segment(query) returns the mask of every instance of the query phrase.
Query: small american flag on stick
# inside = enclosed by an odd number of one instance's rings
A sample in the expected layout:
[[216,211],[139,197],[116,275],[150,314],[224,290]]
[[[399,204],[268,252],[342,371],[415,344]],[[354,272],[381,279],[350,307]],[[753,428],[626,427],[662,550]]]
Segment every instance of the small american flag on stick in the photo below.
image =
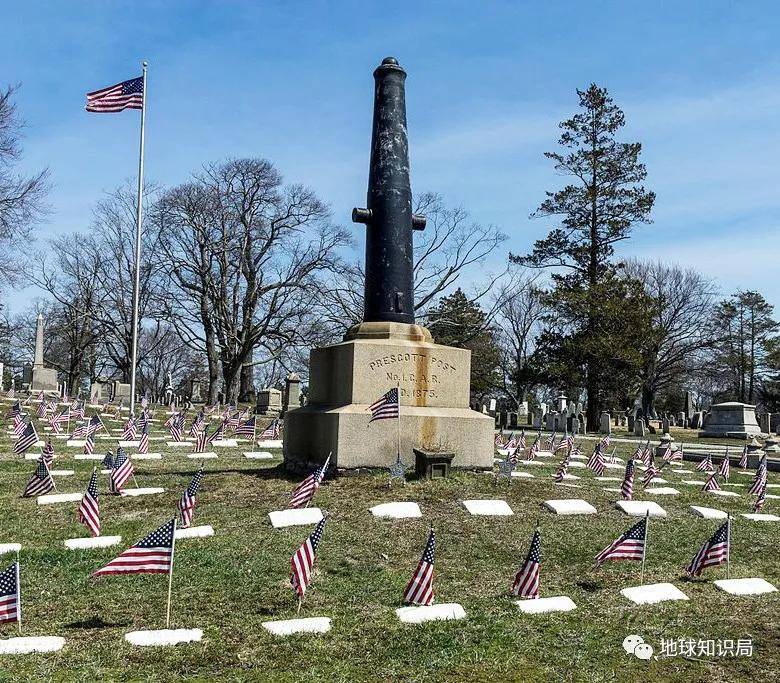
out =
[[540,573],[541,551],[541,539],[538,526],[534,533],[529,550],[524,563],[515,576],[511,592],[518,597],[527,598],[539,598]]
[[376,401],[368,407],[372,415],[369,423],[377,420],[398,418],[400,414],[399,397],[399,391],[397,386],[388,391]]
[[38,441],[38,436],[33,423],[29,422],[15,444],[13,450],[14,454],[21,455],[23,454]]
[[15,562],[0,574],[0,623],[4,623],[19,622],[21,617],[21,606],[19,572],[19,563]]
[[634,461],[630,458],[627,463],[625,472],[624,479],[621,485],[621,494],[624,500],[631,500],[633,496],[634,468]]
[[696,577],[700,576],[703,570],[709,567],[716,566],[727,562],[729,554],[730,538],[730,519],[727,519],[709,539],[704,544],[692,561],[685,569],[686,573],[692,577]]
[[87,93],[86,98],[86,111],[97,113],[112,113],[121,111],[127,108],[132,109],[142,109],[143,103],[144,88],[143,77],[137,77],[99,90]]
[[597,555],[595,561],[597,567],[607,560],[624,560],[641,561],[643,558],[646,539],[647,525],[647,517],[630,528]]
[[36,469],[28,483],[22,497],[30,497],[45,494],[55,488],[55,486],[48,467],[43,459],[39,459]]
[[317,557],[317,551],[328,517],[324,516],[318,523],[314,530],[296,551],[291,558],[291,584],[299,599],[299,605],[305,594],[308,586],[311,582],[313,570]]
[[172,569],[174,550],[174,538],[176,526],[176,517],[166,523],[125,551],[106,565],[92,574],[93,577],[116,574],[139,573],[149,574],[162,573],[167,573]]
[[97,469],[94,467],[86,492],[81,501],[78,510],[78,516],[79,522],[85,525],[93,537],[99,536],[101,527],[99,516],[98,491],[98,482]]
[[178,507],[181,514],[182,524],[182,528],[188,528],[192,521],[197,500],[197,495],[203,476],[202,466],[195,475],[186,489],[178,503]]
[[431,605],[434,601],[433,578],[436,538],[434,529],[431,527],[424,551],[412,577],[404,590],[402,602],[408,605]]
[[307,506],[320,486],[326,474],[329,465],[331,454],[329,454],[324,464],[316,469],[313,473],[308,476],[297,486],[293,492],[287,508],[298,508]]

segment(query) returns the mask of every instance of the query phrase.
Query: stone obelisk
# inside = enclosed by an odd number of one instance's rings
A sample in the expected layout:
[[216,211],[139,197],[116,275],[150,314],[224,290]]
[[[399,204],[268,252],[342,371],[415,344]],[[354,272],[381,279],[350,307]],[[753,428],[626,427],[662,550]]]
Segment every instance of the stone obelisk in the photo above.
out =
[[[454,467],[492,468],[493,461],[493,419],[469,409],[470,351],[435,344],[428,329],[414,323],[412,230],[425,228],[425,218],[412,214],[405,98],[406,73],[391,56],[375,70],[374,110],[367,206],[353,210],[352,221],[366,225],[366,272],[363,322],[349,329],[342,343],[311,350],[308,405],[287,411],[284,432],[284,458],[288,469],[304,468],[325,460],[330,452],[336,466],[343,468],[388,466],[395,461],[400,440],[400,456],[410,464],[413,448],[455,452]],[[400,390],[400,424],[394,419],[371,422],[370,405],[395,386]]]
[[58,391],[57,373],[55,369],[44,367],[44,323],[42,314],[39,313],[36,323],[36,337],[34,357],[34,362],[32,370],[30,389],[38,391]]

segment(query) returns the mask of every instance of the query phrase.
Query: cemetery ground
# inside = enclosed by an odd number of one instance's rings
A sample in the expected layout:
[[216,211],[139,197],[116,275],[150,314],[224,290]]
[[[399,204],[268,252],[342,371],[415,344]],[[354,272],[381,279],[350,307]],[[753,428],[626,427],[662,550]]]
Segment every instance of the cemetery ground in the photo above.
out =
[[[280,471],[280,450],[268,462],[244,459],[241,448],[218,449],[218,459],[207,460],[193,525],[212,524],[214,537],[176,541],[171,628],[203,628],[202,642],[170,647],[137,648],[124,641],[126,631],[164,627],[167,576],[88,577],[92,572],[171,517],[199,462],[154,440],[150,450],[162,450],[163,460],[135,462],[138,486],[165,487],[165,494],[126,498],[108,496],[102,476],[100,501],[103,534],[123,536],[119,546],[91,551],[67,551],[63,539],[88,535],[76,517],[77,503],[40,506],[19,496],[36,464],[11,455],[11,442],[4,427],[0,439],[0,543],[21,542],[23,619],[24,635],[62,635],[67,642],[59,653],[0,657],[0,680],[160,680],[198,679],[300,681],[413,680],[474,681],[533,680],[679,680],[694,681],[770,679],[780,671],[780,592],[754,597],[734,597],[716,589],[712,581],[726,576],[725,566],[706,570],[702,581],[685,581],[682,570],[720,522],[692,516],[689,504],[715,507],[733,514],[731,577],[761,577],[779,586],[778,523],[750,521],[738,515],[752,508],[746,485],[753,479],[732,472],[730,488],[741,495],[722,499],[680,482],[704,476],[662,473],[680,496],[645,495],[637,477],[635,500],[655,500],[669,512],[666,519],[651,519],[645,583],[672,582],[691,599],[637,607],[620,595],[620,589],[639,584],[639,562],[608,563],[592,570],[593,557],[634,522],[615,508],[617,482],[598,482],[589,470],[575,469],[577,489],[556,484],[551,479],[559,458],[534,466],[517,467],[535,478],[495,481],[484,473],[457,472],[451,479],[388,485],[387,473],[328,478],[312,503],[331,514],[319,550],[317,571],[300,615],[331,617],[330,633],[282,638],[267,633],[261,622],[296,617],[296,602],[289,584],[289,559],[312,527],[271,528],[267,512],[284,508],[297,479]],[[422,550],[430,524],[437,529],[435,577],[436,602],[459,602],[466,610],[466,620],[410,625],[399,623],[394,611]],[[509,593],[512,578],[524,558],[537,520],[542,532],[541,597],[568,595],[577,605],[575,612],[521,615]],[[752,657],[670,657],[643,661],[623,652],[624,637],[638,633],[659,655],[661,639],[753,639]],[[72,459],[79,450],[55,441],[55,468],[76,470],[73,476],[56,478],[59,492],[83,492],[95,462]],[[542,501],[557,498],[584,498],[599,510],[595,516],[558,517],[542,509]],[[391,520],[371,517],[369,507],[394,500],[418,501],[422,518]],[[515,515],[507,517],[470,517],[459,501],[482,498],[507,500]],[[115,441],[97,440],[96,452],[117,448]],[[617,454],[624,458],[633,453],[633,444],[620,443]],[[0,627],[0,637],[16,636],[16,624]],[[769,499],[764,512],[778,513],[780,500]],[[3,568],[15,559],[9,553],[0,557]],[[769,483],[780,483],[780,475],[770,472]],[[594,441],[582,441],[587,456]],[[619,469],[604,473],[621,478]]]

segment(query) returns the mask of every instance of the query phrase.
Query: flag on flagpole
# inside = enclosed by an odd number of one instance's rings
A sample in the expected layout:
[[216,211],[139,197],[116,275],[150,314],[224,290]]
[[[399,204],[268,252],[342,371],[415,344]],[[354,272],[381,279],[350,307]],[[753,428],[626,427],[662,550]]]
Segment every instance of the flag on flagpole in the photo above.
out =
[[742,453],[738,465],[742,469],[747,469],[748,465],[748,454],[747,445],[744,445]]
[[713,535],[704,544],[688,566],[684,569],[690,577],[696,577],[700,576],[703,570],[709,567],[716,566],[724,563],[728,560],[730,540],[729,536],[730,518],[720,526]]
[[527,598],[539,598],[540,573],[541,551],[541,541],[539,529],[537,528],[534,533],[528,553],[522,566],[515,576],[511,592],[518,597]]
[[634,469],[634,461],[630,458],[626,465],[624,479],[621,485],[621,494],[624,500],[631,500],[633,495]]
[[181,527],[185,528],[189,527],[192,521],[197,500],[197,495],[203,476],[202,466],[195,475],[186,489],[178,503],[178,507],[180,511],[182,522]]
[[255,432],[255,418],[254,416],[245,422],[239,424],[235,430],[235,436],[252,436]]
[[435,531],[431,527],[424,551],[412,577],[404,590],[402,602],[408,605],[432,605],[434,601],[433,576],[435,556]]
[[111,86],[87,93],[86,98],[86,111],[96,113],[113,113],[128,109],[143,109],[143,77],[136,77]]
[[273,439],[278,439],[281,434],[281,425],[279,419],[274,419],[272,423],[260,434],[260,440]]
[[766,500],[766,481],[763,486],[759,492],[758,491],[758,496],[753,506],[753,512],[760,512],[763,508],[765,504]]
[[724,481],[728,481],[730,474],[730,463],[729,459],[728,448],[717,472],[723,477]]
[[99,536],[101,528],[99,513],[98,494],[98,480],[97,469],[94,467],[85,495],[83,496],[78,509],[78,516],[79,522],[85,525],[93,537]]
[[375,420],[388,419],[394,419],[399,417],[400,411],[398,387],[394,387],[388,391],[368,408],[372,415],[369,424]]
[[695,469],[698,471],[712,472],[714,469],[712,462],[712,458],[711,454],[707,454],[706,458],[705,458],[698,463]]
[[597,555],[595,559],[596,566],[600,565],[604,562],[610,560],[621,560],[642,561],[646,539],[647,525],[647,517],[634,525],[625,532]]
[[21,613],[21,604],[19,574],[19,563],[15,562],[0,574],[0,623],[8,623],[20,621]]
[[137,573],[152,574],[169,572],[173,561],[174,547],[174,538],[176,526],[176,517],[166,523],[125,551],[106,565],[93,573],[93,577],[116,574]]
[[113,468],[110,475],[110,489],[112,493],[119,495],[122,489],[127,482],[134,474],[134,469],[131,460],[122,448],[118,448]]
[[713,472],[708,478],[702,489],[704,491],[720,491],[721,488],[717,481],[717,473]]
[[291,559],[291,585],[300,599],[303,599],[308,586],[311,582],[313,569],[317,558],[317,551],[328,517],[326,516],[319,521],[314,530],[293,555]]
[[764,454],[760,461],[755,474],[754,480],[749,490],[749,494],[757,494],[766,485],[768,477],[767,460],[766,454]]

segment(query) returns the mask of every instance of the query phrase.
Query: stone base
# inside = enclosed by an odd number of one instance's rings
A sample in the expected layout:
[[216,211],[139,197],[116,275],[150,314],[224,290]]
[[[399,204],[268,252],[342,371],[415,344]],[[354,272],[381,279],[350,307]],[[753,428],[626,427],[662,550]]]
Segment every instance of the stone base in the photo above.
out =
[[308,470],[313,463],[322,463],[332,452],[332,463],[339,468],[387,467],[395,462],[399,433],[397,419],[371,421],[369,406],[396,385],[400,388],[400,446],[402,459],[409,464],[414,448],[455,453],[453,467],[484,469],[492,468],[494,448],[494,419],[469,409],[470,354],[468,350],[433,344],[423,327],[388,323],[365,323],[350,332],[351,340],[311,351],[309,405],[289,410],[285,418],[284,461],[288,470]]
[[[367,404],[352,404],[332,409],[310,406],[289,411],[286,418],[284,449],[285,466],[294,471],[302,468],[308,470],[312,463],[321,463],[332,453],[331,463],[340,468],[388,467],[396,461],[399,428],[395,418],[369,423],[370,415]],[[414,461],[413,449],[423,446],[433,450],[445,449],[456,454],[451,465],[456,468],[493,469],[493,448],[492,443],[493,419],[467,408],[413,407],[401,405],[400,448],[402,461],[409,463]]]
[[32,373],[32,378],[30,387],[30,391],[58,392],[57,370],[51,368],[33,368]]

